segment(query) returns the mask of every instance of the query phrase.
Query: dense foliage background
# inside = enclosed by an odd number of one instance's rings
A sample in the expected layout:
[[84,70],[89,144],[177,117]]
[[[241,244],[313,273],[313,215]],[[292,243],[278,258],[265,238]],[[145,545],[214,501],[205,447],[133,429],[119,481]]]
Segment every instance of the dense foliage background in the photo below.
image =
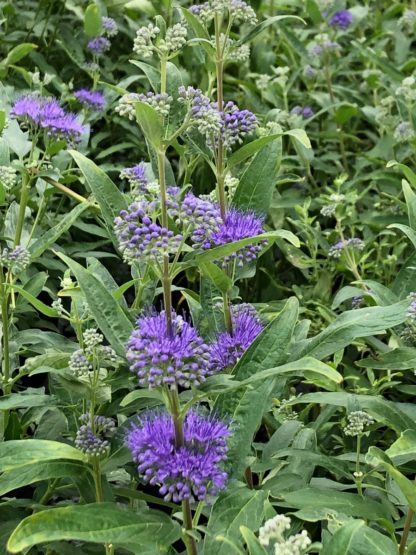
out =
[[[0,531],[0,553],[45,554],[167,554],[385,555],[416,553],[414,514],[416,510],[416,380],[416,157],[416,60],[414,48],[416,9],[414,2],[302,0],[217,0],[197,4],[168,0],[17,0],[0,2],[0,152],[1,266]],[[182,344],[186,329],[193,338]],[[189,474],[184,462],[192,455]]]

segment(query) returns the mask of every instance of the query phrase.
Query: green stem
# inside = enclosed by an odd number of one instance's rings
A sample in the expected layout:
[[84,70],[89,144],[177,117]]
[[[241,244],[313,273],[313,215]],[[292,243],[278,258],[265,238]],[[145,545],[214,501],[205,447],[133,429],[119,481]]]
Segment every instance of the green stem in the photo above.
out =
[[359,495],[362,496],[362,474],[360,470],[360,465],[361,443],[361,437],[360,433],[357,437],[356,463],[355,478],[357,489]]
[[167,59],[165,56],[161,56],[160,61],[160,71],[161,77],[160,90],[161,94],[162,94],[166,93],[167,85]]
[[26,209],[29,197],[31,179],[29,175],[25,172],[22,178],[22,184],[20,200],[18,218],[16,226],[15,236],[14,241],[14,246],[20,245],[24,222]]
[[103,502],[103,497],[101,477],[101,466],[99,457],[95,457],[94,456],[92,465],[93,467],[94,484],[95,486],[96,501],[99,503]]
[[1,306],[2,328],[3,365],[3,394],[5,395],[9,394],[11,390],[10,377],[10,362],[9,339],[9,317],[8,313],[9,309],[9,297],[5,285],[5,279],[2,266],[0,264],[0,286]]
[[87,199],[81,195],[73,191],[64,185],[53,179],[49,177],[43,175],[42,179],[64,193],[81,203],[89,202],[88,201],[88,199]]
[[406,551],[407,540],[409,535],[413,519],[414,513],[414,511],[409,507],[406,518],[400,542],[399,551],[399,555],[404,555]]
[[[184,416],[180,414],[180,406],[178,394],[176,389],[171,389],[170,394],[170,408],[174,424],[175,436],[175,444],[177,449],[184,445],[183,424],[183,420]],[[188,555],[197,555],[197,549],[195,539],[185,532],[193,530],[193,522],[191,509],[189,500],[183,500],[182,504],[183,522],[185,530],[184,542],[185,542]]]

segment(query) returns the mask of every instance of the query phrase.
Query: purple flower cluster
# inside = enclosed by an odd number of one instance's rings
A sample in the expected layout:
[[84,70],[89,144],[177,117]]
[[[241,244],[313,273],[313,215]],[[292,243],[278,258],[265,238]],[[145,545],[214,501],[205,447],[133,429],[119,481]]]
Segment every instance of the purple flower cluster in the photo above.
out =
[[22,120],[28,125],[44,129],[48,136],[58,140],[65,140],[70,143],[74,143],[79,141],[84,131],[83,127],[79,122],[76,115],[72,113],[68,113],[63,109],[55,98],[45,97],[34,95],[27,95],[17,100],[13,105],[10,113],[11,117]]
[[234,102],[230,101],[225,104],[223,112],[221,112],[221,130],[224,146],[230,148],[234,145],[242,142],[244,137],[256,129],[257,123],[255,115],[250,110],[240,110]]
[[303,119],[307,119],[313,116],[314,115],[314,111],[313,110],[310,106],[306,105],[303,107],[297,105],[289,112],[293,115],[297,115],[302,116]]
[[250,305],[244,304],[231,306],[232,332],[223,332],[219,334],[211,347],[210,356],[211,368],[216,373],[234,366],[263,329],[264,327],[257,315],[255,309]]
[[204,382],[207,376],[212,373],[209,368],[209,348],[191,325],[173,311],[172,316],[172,329],[168,329],[165,312],[156,312],[139,317],[137,324],[128,342],[127,359],[130,364],[130,370],[136,373],[141,386],[152,388],[164,385],[178,385],[184,387],[196,386]]
[[103,416],[95,415],[91,423],[91,414],[82,414],[79,419],[80,423],[82,424],[77,432],[75,440],[75,446],[81,451],[90,457],[100,457],[106,455],[110,449],[110,440],[116,429],[114,420]]
[[74,96],[80,103],[86,107],[96,111],[102,111],[105,105],[105,101],[104,94],[99,91],[94,91],[87,89],[83,88],[78,90],[74,92]]
[[165,256],[169,256],[170,253],[175,253],[182,239],[182,235],[176,235],[171,231],[153,221],[149,214],[155,207],[155,203],[150,203],[146,201],[132,203],[127,210],[122,210],[117,218],[115,218],[115,232],[118,239],[121,251],[125,259],[129,262],[142,259],[146,257],[160,261]]
[[120,178],[128,180],[132,189],[143,193],[147,193],[148,189],[147,188],[149,182],[146,176],[144,163],[139,163],[134,166],[126,168],[120,172]]
[[178,202],[170,200],[169,216],[175,219],[175,223],[188,233],[192,233],[191,238],[194,244],[199,244],[201,234],[205,236],[214,232],[222,222],[219,205],[208,200],[195,195],[189,190],[182,201]]
[[[194,234],[195,238],[204,250],[224,245],[241,240],[246,238],[258,236],[264,232],[263,224],[264,220],[253,212],[245,212],[232,208],[228,212],[222,222],[214,232],[201,226]],[[256,243],[252,243],[244,246],[222,258],[224,266],[235,260],[239,266],[243,266],[244,262],[251,262],[255,260],[258,254],[267,242],[265,239]]]
[[227,474],[222,467],[228,450],[226,441],[230,433],[228,426],[222,421],[202,415],[195,411],[189,411],[184,419],[183,434],[184,438],[183,445],[176,446],[174,425],[172,419],[168,414],[160,413],[149,414],[141,418],[128,435],[126,443],[132,454],[132,458],[138,466],[138,471],[146,483],[159,487],[159,492],[166,501],[180,502],[184,500],[195,501],[205,501],[207,497],[216,495],[226,486]]
[[118,33],[118,28],[117,24],[115,20],[109,17],[102,17],[102,25],[103,33],[108,37],[113,37],[117,35]]
[[90,50],[93,54],[98,56],[103,54],[109,50],[111,46],[111,42],[105,37],[101,36],[100,37],[96,37],[90,40],[87,45],[88,50]]
[[335,244],[331,246],[328,252],[328,256],[331,258],[340,258],[345,248],[351,248],[360,251],[364,250],[365,244],[361,239],[357,238],[350,238],[344,241],[342,239]]
[[330,19],[329,24],[334,27],[337,27],[343,30],[345,30],[350,26],[353,21],[353,16],[350,11],[346,10],[338,10]]
[[411,301],[407,311],[407,315],[409,319],[409,320],[414,321],[416,320],[416,292],[412,292],[408,295],[407,299]]

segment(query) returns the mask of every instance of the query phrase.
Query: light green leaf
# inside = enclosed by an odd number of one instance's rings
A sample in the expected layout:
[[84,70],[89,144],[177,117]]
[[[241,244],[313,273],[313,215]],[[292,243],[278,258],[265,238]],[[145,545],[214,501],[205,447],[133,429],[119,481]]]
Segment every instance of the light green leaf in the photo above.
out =
[[351,516],[367,518],[370,513],[373,520],[390,519],[390,513],[386,506],[379,503],[368,498],[363,498],[357,494],[308,487],[292,492],[283,492],[282,496],[285,503],[292,507],[301,509],[306,508],[324,508]]
[[320,333],[315,337],[305,340],[299,342],[293,346],[290,360],[295,360],[307,355],[312,356],[318,359],[322,359],[333,354],[348,345],[356,338],[370,336],[378,333],[382,333],[387,330],[402,323],[406,320],[409,301],[405,300],[386,307],[374,307],[358,309],[344,312],[339,317]]
[[218,266],[212,262],[204,262],[199,264],[199,269],[202,275],[203,275],[210,279],[218,289],[220,291],[223,293],[227,293],[232,287],[232,281],[222,269]]
[[107,174],[86,157],[82,154],[74,150],[70,150],[69,152],[82,172],[94,196],[98,203],[109,234],[116,248],[118,248],[118,243],[114,231],[114,218],[118,216],[120,211],[127,208],[127,204],[122,194]]
[[69,229],[78,218],[89,206],[87,203],[81,203],[74,207],[70,212],[66,214],[60,219],[59,223],[47,231],[39,238],[29,245],[29,250],[32,259],[38,258],[41,254],[55,243],[59,237]]
[[229,547],[220,541],[219,535],[224,537],[241,547],[242,547],[240,532],[240,526],[250,526],[250,528],[256,530],[260,525],[263,519],[263,507],[266,496],[265,492],[246,489],[239,487],[231,490],[220,496],[213,506],[207,528],[207,533],[204,545],[204,555],[229,555]]
[[293,20],[301,23],[306,24],[302,18],[296,16],[288,15],[279,15],[270,17],[263,21],[257,25],[247,34],[240,39],[237,43],[239,46],[251,41],[270,26],[278,22],[286,20]]
[[164,134],[163,119],[156,110],[149,105],[139,101],[135,103],[136,118],[145,136],[156,150],[160,148]]
[[250,529],[245,526],[240,526],[240,532],[243,537],[249,552],[249,555],[267,555],[267,553],[263,546],[260,543],[254,533]]
[[300,245],[298,238],[294,234],[286,230],[282,229],[264,233],[253,237],[250,237],[207,250],[200,254],[196,255],[198,263],[203,263],[216,260],[219,260],[244,247],[251,244],[256,244],[265,240],[270,244],[280,238],[284,239],[295,246],[299,247]]
[[155,553],[162,553],[164,549],[180,537],[180,527],[165,514],[157,511],[147,510],[141,512],[119,507],[113,503],[96,503],[85,505],[75,505],[50,509],[36,513],[26,518],[19,524],[10,537],[7,546],[8,550],[12,553],[18,553],[32,546],[58,540],[72,540],[119,545],[127,547],[131,545],[135,546],[135,550],[141,546],[153,546]]
[[13,284],[8,286],[19,293],[31,304],[40,312],[45,315],[49,317],[58,317],[58,312],[54,309],[44,303],[32,295],[23,288],[19,286]]
[[329,542],[324,544],[321,555],[349,554],[354,555],[377,555],[398,555],[399,551],[397,545],[390,538],[374,529],[367,526],[363,520],[354,520],[346,523],[334,533]]
[[30,53],[33,50],[38,48],[37,44],[29,43],[23,43],[16,46],[10,50],[6,58],[0,62],[0,66],[8,67],[7,66],[15,64]]
[[276,185],[277,176],[282,152],[282,138],[278,138],[273,141],[263,146],[245,170],[241,178],[233,197],[233,205],[243,208],[253,210],[259,213],[266,213],[270,206],[274,189]]
[[406,225],[402,224],[390,224],[387,229],[391,229],[393,228],[398,229],[404,233],[412,243],[415,249],[416,249],[416,231],[410,227]]
[[101,16],[99,10],[98,6],[95,4],[91,4],[86,7],[84,18],[84,31],[88,37],[96,37],[101,34],[102,26]]
[[101,282],[78,263],[61,253],[57,255],[66,263],[73,273],[84,295],[92,314],[101,330],[111,345],[120,356],[125,357],[125,346],[134,327],[119,304]]
[[368,368],[392,370],[399,370],[416,369],[416,348],[408,347],[401,347],[379,355],[379,358],[375,359],[371,358],[367,358],[357,361],[356,364],[361,367]]
[[22,439],[20,440],[12,440],[0,443],[0,472],[4,472],[11,471],[17,467],[23,467],[27,465],[62,459],[77,461],[84,461],[84,455],[77,449],[70,445],[54,441],[35,439]]
[[87,471],[87,466],[83,462],[58,460],[48,461],[37,461],[26,464],[20,465],[4,472],[0,477],[0,497],[11,491],[40,481],[58,478],[67,478],[78,477]]

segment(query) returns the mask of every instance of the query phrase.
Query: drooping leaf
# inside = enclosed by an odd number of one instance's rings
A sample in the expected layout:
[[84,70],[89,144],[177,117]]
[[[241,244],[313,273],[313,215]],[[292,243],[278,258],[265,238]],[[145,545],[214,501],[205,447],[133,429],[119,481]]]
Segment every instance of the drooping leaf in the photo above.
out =
[[180,528],[178,524],[173,522],[166,514],[152,510],[138,511],[133,511],[127,508],[122,508],[113,503],[94,503],[94,504],[60,507],[36,513],[26,518],[19,524],[10,537],[7,546],[8,550],[12,553],[18,553],[32,546],[58,540],[71,540],[111,544],[128,547],[132,545],[137,549],[141,546],[148,548],[152,546],[156,553],[179,538],[180,534]]

